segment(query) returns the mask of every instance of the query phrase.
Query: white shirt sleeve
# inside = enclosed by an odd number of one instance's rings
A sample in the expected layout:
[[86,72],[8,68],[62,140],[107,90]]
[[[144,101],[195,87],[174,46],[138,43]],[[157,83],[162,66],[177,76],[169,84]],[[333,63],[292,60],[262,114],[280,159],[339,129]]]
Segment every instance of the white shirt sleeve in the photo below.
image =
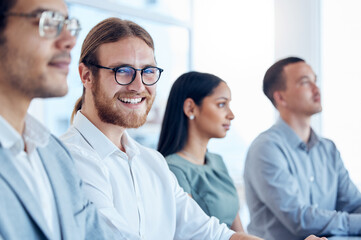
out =
[[176,213],[177,214],[176,218],[177,225],[174,239],[176,240],[203,239],[207,240],[211,239],[216,240],[229,240],[234,233],[234,231],[230,230],[224,223],[220,224],[218,219],[214,217],[207,216],[204,212],[198,205],[179,185],[176,178],[173,173],[169,171],[174,189],[174,193],[175,195],[177,208]]

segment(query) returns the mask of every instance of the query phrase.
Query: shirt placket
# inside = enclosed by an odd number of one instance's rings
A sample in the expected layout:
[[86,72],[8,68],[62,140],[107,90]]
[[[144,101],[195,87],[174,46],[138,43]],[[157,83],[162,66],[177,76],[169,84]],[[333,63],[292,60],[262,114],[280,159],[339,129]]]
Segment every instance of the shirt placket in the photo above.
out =
[[145,228],[144,209],[142,201],[141,192],[139,188],[139,184],[137,178],[136,171],[136,167],[134,163],[134,158],[132,159],[128,159],[128,162],[131,175],[133,183],[134,190],[136,197],[137,206],[139,219],[139,235],[141,239],[145,239]]
[[306,177],[307,177],[306,181],[308,181],[308,185],[310,186],[310,202],[313,206],[317,208],[318,206],[315,198],[315,194],[314,194],[317,189],[315,185],[315,170],[313,166],[312,158],[311,156],[310,149],[308,149],[307,145],[303,143],[301,146],[302,150],[303,148],[304,155],[307,161],[306,168]]
[[[312,205],[316,208],[318,208],[320,203],[319,198],[319,183],[317,179],[316,181],[316,175],[318,171],[317,170],[316,165],[317,167],[316,161],[318,161],[318,160],[313,153],[314,153],[313,149],[310,149],[310,151],[308,153],[310,164],[310,172],[311,172],[309,181],[310,181],[311,186],[312,200]],[[320,169],[319,171],[321,171]]]
[[[53,214],[54,208],[52,208],[51,201],[55,201],[47,197],[48,193],[45,186],[47,180],[42,178],[43,174],[41,170],[39,165],[37,164],[35,159],[36,157],[34,152],[27,154],[24,151],[19,154],[20,159],[21,157],[25,166],[24,173],[25,173],[24,177],[26,177],[28,186],[31,191],[36,199],[38,199],[38,203],[41,208],[41,212],[46,220],[54,220]],[[51,233],[54,233],[54,227],[50,221],[45,221]]]

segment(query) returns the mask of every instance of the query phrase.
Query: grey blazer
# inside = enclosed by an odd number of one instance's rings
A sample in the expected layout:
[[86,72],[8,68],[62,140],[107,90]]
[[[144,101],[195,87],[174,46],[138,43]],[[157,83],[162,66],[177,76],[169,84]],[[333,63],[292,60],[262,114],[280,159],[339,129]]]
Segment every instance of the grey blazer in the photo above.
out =
[[[37,148],[53,190],[57,210],[59,218],[61,239],[113,239],[103,222],[99,217],[93,204],[89,202],[83,193],[81,180],[78,176],[72,159],[69,153],[60,141],[55,137],[51,135],[49,143],[46,147]],[[0,146],[0,239],[12,240],[25,239],[30,240],[47,239],[51,239],[45,220],[39,209],[41,207],[27,187],[13,163],[14,159],[8,150]]]

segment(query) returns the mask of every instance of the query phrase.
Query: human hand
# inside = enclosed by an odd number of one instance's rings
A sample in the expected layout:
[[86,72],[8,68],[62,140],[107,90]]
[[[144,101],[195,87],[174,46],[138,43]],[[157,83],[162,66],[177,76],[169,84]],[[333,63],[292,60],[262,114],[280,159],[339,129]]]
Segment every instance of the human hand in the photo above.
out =
[[326,237],[322,237],[320,238],[314,235],[312,235],[308,236],[305,240],[327,240],[327,238]]
[[[236,233],[231,236],[230,240],[264,240],[260,238],[252,235],[249,235],[245,233]],[[317,240],[315,239],[307,239],[310,240]]]

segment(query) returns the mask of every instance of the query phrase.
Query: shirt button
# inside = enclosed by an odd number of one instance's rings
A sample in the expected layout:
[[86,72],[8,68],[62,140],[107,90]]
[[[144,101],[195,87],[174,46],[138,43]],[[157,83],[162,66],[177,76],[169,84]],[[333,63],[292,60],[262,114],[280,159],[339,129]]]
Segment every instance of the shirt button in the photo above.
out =
[[310,178],[310,182],[314,182],[314,176],[311,176]]

